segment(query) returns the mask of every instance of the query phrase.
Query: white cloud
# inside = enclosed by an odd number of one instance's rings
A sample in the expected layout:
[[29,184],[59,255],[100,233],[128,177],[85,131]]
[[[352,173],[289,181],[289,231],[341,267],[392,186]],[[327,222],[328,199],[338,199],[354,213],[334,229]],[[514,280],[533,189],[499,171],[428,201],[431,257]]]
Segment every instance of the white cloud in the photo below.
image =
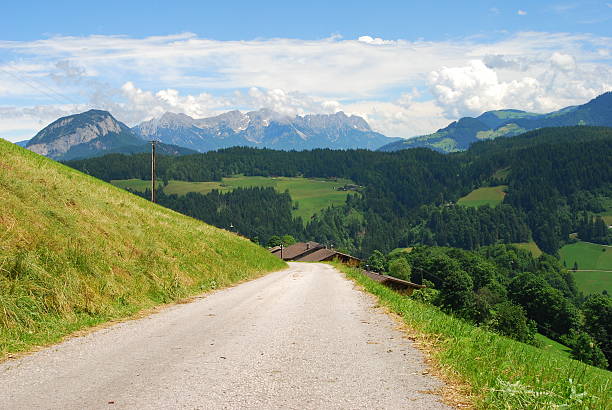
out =
[[521,9],[520,8],[517,12],[518,15],[522,16],[527,15],[527,12]]
[[[433,131],[459,116],[477,115],[486,110],[509,107],[528,110],[547,111],[581,103],[612,87],[610,60],[611,38],[582,34],[521,32],[494,41],[468,40],[430,42],[426,41],[388,40],[365,35],[352,41],[337,36],[319,40],[281,39],[263,39],[244,41],[220,41],[200,38],[190,33],[139,39],[121,36],[54,37],[30,42],[0,41],[0,55],[6,63],[3,67],[14,67],[23,79],[35,82],[46,90],[55,90],[81,104],[71,106],[51,91],[49,96],[0,72],[0,104],[20,109],[26,106],[35,112],[44,105],[70,107],[71,112],[92,107],[110,110],[117,118],[131,125],[167,111],[182,112],[195,117],[214,115],[230,109],[252,110],[267,107],[289,115],[312,113],[330,113],[340,110],[366,116],[376,130],[391,135],[408,137]],[[21,115],[24,124],[33,127],[32,135],[39,127]]]
[[359,36],[358,41],[365,43],[374,45],[393,44],[393,41],[385,40],[381,38],[373,38],[370,36]]
[[473,60],[466,66],[444,68],[432,72],[429,77],[429,82],[432,92],[440,106],[444,108],[446,114],[451,117],[456,117],[478,115],[484,111],[495,109],[514,108],[538,112],[547,112],[577,103],[583,103],[597,95],[612,89],[612,70],[608,67],[593,66],[586,64],[579,68],[573,56],[555,52],[550,56],[548,66],[538,63],[524,71],[530,75],[509,76],[508,80],[502,80],[498,72],[480,60]]
[[574,57],[570,55],[557,52],[554,52],[550,59],[553,66],[558,69],[564,71],[573,71],[576,67],[576,62]]
[[397,100],[388,102],[382,101],[362,101],[349,104],[341,107],[344,112],[348,114],[352,114],[361,116],[366,119],[372,128],[381,132],[389,136],[401,136],[399,137],[423,135],[430,133],[449,124],[454,119],[446,117],[442,108],[433,101],[427,101],[423,102],[415,101],[407,101],[405,94]]
[[505,82],[500,80],[496,71],[488,67],[480,60],[472,60],[468,66],[445,68],[438,71],[434,71],[430,74],[429,81],[433,93],[440,106],[444,107],[446,114],[452,117],[458,117],[468,115],[477,115],[487,110],[494,109],[522,107],[533,110],[540,108],[537,104],[537,96],[541,87],[538,81],[531,77]]

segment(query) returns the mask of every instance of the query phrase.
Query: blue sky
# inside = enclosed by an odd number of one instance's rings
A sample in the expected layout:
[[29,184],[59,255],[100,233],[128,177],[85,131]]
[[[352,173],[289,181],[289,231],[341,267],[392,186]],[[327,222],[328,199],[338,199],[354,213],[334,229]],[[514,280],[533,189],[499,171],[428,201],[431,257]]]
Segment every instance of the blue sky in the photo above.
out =
[[13,140],[28,138],[55,118],[94,107],[110,110],[117,118],[131,125],[168,111],[183,112],[200,118],[235,108],[246,110],[268,107],[291,115],[313,112],[330,113],[340,110],[365,117],[374,128],[389,135],[408,137],[432,131],[463,115],[476,115],[485,110],[508,107],[544,112],[583,102],[612,87],[612,1],[472,1],[468,2],[378,1],[240,2],[168,1],[123,1],[96,2],[48,1],[22,1],[3,6],[0,30],[0,136]]
[[[125,34],[138,37],[192,32],[202,37],[220,40],[242,40],[258,38],[282,37],[308,39],[317,39],[336,34],[351,38],[369,33],[377,37],[393,39],[419,39],[438,40],[504,31],[586,32],[609,36],[612,15],[609,1],[586,0],[578,1],[383,1],[311,1],[305,2],[281,1],[234,1],[230,2],[194,1],[113,1],[95,2],[54,0],[56,1],[13,1],[3,6],[3,23],[0,27],[0,38],[7,40],[33,40],[54,34],[80,36],[92,34]],[[519,15],[518,10],[526,11],[526,15]]]

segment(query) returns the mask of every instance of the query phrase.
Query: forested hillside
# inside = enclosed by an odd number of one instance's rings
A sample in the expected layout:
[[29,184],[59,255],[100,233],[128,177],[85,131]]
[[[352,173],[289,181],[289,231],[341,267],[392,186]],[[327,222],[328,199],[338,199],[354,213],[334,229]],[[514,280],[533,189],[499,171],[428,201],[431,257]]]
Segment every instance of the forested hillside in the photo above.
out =
[[[579,229],[585,217],[602,211],[607,198],[612,197],[612,128],[583,126],[541,129],[515,137],[476,143],[466,152],[447,155],[421,148],[392,152],[314,150],[299,152],[286,152],[263,149],[235,148],[181,157],[159,157],[158,173],[161,180],[218,181],[223,177],[238,174],[267,176],[346,177],[365,187],[361,196],[349,196],[344,206],[326,209],[308,221],[305,231],[287,220],[285,232],[274,232],[333,244],[342,249],[363,256],[377,249],[387,252],[399,246],[422,244],[460,247],[468,250],[495,243],[525,242],[532,237],[541,249],[554,255],[572,233]],[[149,157],[143,153],[129,156],[113,154],[104,157],[69,162],[68,165],[105,180],[149,177]],[[455,203],[458,199],[478,186],[508,184],[507,194],[502,204],[496,208],[482,207],[467,209]],[[239,230],[263,243],[274,230],[275,218],[258,218],[259,212],[247,205]],[[215,224],[227,224],[226,208],[218,212],[202,212],[200,204],[193,199],[189,201],[182,199],[181,211]],[[260,199],[275,208],[288,200],[281,194],[248,191],[241,194],[254,204]],[[257,232],[247,227],[259,225]]]

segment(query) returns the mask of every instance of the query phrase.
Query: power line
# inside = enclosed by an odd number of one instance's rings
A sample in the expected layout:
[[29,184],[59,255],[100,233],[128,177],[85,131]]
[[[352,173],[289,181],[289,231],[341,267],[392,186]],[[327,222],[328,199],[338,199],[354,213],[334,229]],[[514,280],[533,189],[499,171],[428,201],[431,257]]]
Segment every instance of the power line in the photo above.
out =
[[[50,87],[42,83],[36,81],[32,79],[27,79],[23,76],[17,73],[8,70],[4,68],[0,67],[0,71],[1,71],[11,76],[21,82],[53,99],[59,102],[58,96],[66,101],[59,101],[63,103],[67,101],[72,104],[77,105],[80,104],[71,98],[65,95],[54,90]],[[46,88],[48,91],[44,90],[42,87]]]

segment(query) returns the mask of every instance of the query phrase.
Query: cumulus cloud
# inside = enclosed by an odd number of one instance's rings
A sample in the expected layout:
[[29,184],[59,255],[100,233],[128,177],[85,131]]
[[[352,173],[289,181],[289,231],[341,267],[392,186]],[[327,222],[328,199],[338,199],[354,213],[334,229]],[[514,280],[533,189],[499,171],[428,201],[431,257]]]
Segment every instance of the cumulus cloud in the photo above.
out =
[[541,92],[538,80],[530,77],[525,77],[520,80],[500,81],[496,71],[488,67],[480,60],[472,60],[467,66],[444,68],[438,71],[434,71],[430,74],[429,81],[432,92],[440,105],[444,108],[446,113],[452,117],[458,117],[468,115],[478,115],[484,111],[494,109],[522,107],[533,110],[541,108],[537,98]]
[[518,15],[522,16],[527,15],[527,12],[521,9],[520,8],[517,12]]
[[[573,56],[556,52],[549,57],[547,66],[544,58],[541,64],[534,64],[536,69],[530,66],[527,70],[531,75],[516,76],[512,79],[502,80],[497,71],[480,60],[471,60],[467,66],[444,68],[431,72],[429,79],[432,94],[448,116],[456,117],[477,115],[487,110],[507,108],[515,108],[538,112],[546,112],[561,108],[578,100],[582,103],[586,100],[606,91],[612,90],[612,71],[609,67],[590,66],[578,67]],[[505,63],[499,66],[506,68]]]

